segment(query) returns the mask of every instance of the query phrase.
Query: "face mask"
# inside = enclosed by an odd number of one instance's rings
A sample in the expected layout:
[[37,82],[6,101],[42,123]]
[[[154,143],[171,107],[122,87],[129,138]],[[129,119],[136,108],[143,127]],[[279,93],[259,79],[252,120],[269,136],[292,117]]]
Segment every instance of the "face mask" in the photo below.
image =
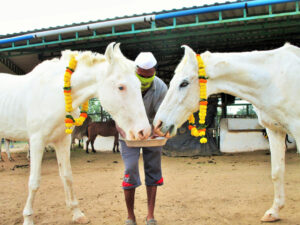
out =
[[143,77],[136,73],[136,75],[140,81],[141,83],[141,88],[142,92],[148,89],[151,85],[155,77],[156,73],[156,71],[153,76],[148,78]]

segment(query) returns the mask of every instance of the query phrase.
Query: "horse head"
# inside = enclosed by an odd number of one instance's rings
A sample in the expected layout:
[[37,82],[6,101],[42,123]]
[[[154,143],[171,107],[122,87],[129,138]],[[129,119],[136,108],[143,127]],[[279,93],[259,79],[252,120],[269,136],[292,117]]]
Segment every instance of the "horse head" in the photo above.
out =
[[106,63],[105,74],[99,82],[98,97],[104,109],[110,114],[117,124],[126,134],[126,139],[142,139],[146,138],[150,135],[151,129],[146,113],[141,94],[141,84],[135,74],[136,68],[134,62],[126,58],[122,53],[120,49],[120,45],[112,43],[108,45],[105,53]]
[[163,135],[169,134],[170,136],[174,136],[176,134],[177,128],[181,126],[188,118],[190,114],[198,110],[199,95],[198,72],[198,66],[196,57],[196,53],[187,45],[182,46],[185,50],[184,55],[181,61],[176,68],[175,73],[170,83],[169,89],[155,117],[154,122],[155,129],[158,134]]

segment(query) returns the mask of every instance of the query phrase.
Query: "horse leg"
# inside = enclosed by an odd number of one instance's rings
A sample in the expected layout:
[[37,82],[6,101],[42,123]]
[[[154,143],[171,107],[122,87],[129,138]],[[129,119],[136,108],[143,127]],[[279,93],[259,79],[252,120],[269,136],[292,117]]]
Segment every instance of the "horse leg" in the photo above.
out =
[[30,161],[30,141],[28,141],[28,149],[27,156],[27,160]]
[[0,138],[0,162],[3,161],[1,154],[2,150],[1,151],[2,147],[2,138]]
[[117,136],[116,134],[115,140],[117,148],[117,152],[121,152],[119,150],[119,135],[117,132]]
[[86,142],[86,153],[89,154],[88,147],[90,142],[90,138],[88,138],[88,140]]
[[5,140],[6,152],[8,156],[8,159],[11,161],[13,161],[13,157],[12,159],[9,148],[10,141],[6,139]]
[[284,183],[285,161],[285,133],[278,131],[274,131],[267,128],[267,132],[269,139],[271,154],[272,177],[272,179],[274,186],[274,199],[272,207],[265,213],[261,220],[267,222],[271,222],[279,220],[279,210],[284,207],[285,200]]
[[95,153],[96,153],[95,149],[94,148],[94,142],[96,138],[94,138],[91,140],[92,152]]
[[113,149],[113,153],[115,153],[115,147],[116,145],[115,140],[114,138]]
[[114,154],[117,150],[117,153],[119,151],[118,148],[118,140],[116,139],[118,139],[117,135],[118,135],[117,133],[114,137],[114,143],[113,150]]
[[36,194],[38,190],[40,184],[41,172],[41,166],[44,149],[45,145],[40,137],[30,138],[31,147],[30,168],[30,173],[28,187],[28,196],[25,207],[23,211],[24,222],[23,225],[33,225],[33,202]]
[[26,157],[29,162],[30,160],[30,149],[28,149],[27,156]]
[[75,196],[73,188],[72,173],[70,159],[70,142],[69,138],[65,138],[59,142],[54,143],[55,149],[56,147],[56,152],[59,170],[59,172],[62,182],[64,186],[66,200],[66,204],[68,208],[72,211],[73,216],[72,220],[76,223],[85,224],[89,222],[89,220],[82,212],[79,208],[78,206],[78,202]]

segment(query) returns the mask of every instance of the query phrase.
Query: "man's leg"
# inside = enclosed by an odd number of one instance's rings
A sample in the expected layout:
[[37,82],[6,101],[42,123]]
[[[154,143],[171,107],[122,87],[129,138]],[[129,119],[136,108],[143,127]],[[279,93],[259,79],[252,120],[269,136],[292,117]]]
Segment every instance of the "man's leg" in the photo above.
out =
[[124,192],[125,198],[127,209],[128,215],[128,219],[130,219],[134,221],[136,221],[135,215],[134,212],[134,208],[135,192],[135,188],[131,188],[133,189],[126,189],[128,190],[124,189]]
[[154,214],[155,202],[156,198],[157,186],[147,186],[147,193],[148,207],[148,211],[147,220],[154,219]]
[[125,170],[122,186],[124,190],[125,201],[126,203],[128,214],[128,219],[135,221],[134,206],[135,188],[141,185],[141,183],[139,175],[139,169],[138,164],[140,153],[140,148],[128,148],[125,142],[120,140],[120,150],[123,161],[124,162]]
[[145,182],[147,187],[148,211],[147,220],[154,219],[155,199],[156,201],[157,186],[163,185],[163,181],[161,169],[161,160],[162,148],[160,147],[150,147],[148,148],[143,148],[143,155],[145,174]]

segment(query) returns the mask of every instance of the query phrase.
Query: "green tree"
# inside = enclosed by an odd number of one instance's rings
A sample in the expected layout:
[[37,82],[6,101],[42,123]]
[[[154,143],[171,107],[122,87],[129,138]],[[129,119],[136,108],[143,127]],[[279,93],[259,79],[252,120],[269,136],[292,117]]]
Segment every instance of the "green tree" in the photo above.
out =
[[104,111],[99,100],[94,98],[89,100],[89,108],[88,113],[90,117],[91,115],[92,120],[95,121],[99,122],[100,121],[105,121],[111,119],[110,113],[109,115],[106,111]]

